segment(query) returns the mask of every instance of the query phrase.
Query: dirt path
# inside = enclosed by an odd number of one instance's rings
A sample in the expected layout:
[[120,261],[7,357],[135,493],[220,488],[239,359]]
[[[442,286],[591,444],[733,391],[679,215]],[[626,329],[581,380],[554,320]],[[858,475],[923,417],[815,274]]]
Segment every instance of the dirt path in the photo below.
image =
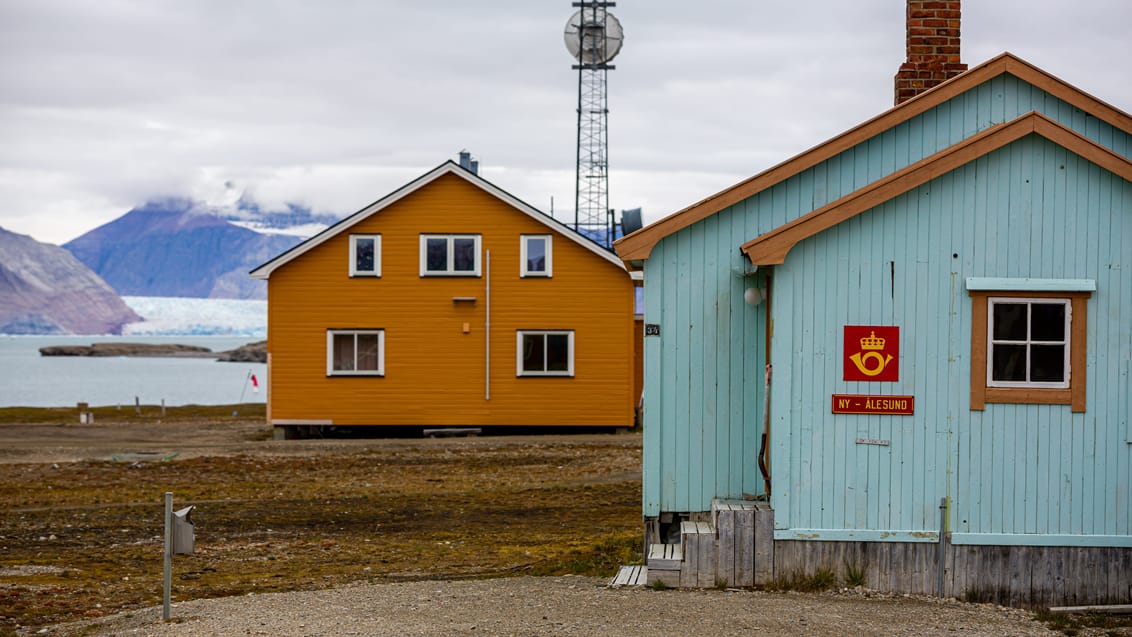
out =
[[[1050,635],[1026,613],[984,606],[880,596],[771,594],[752,591],[697,591],[609,590],[604,585],[618,566],[640,558],[640,434],[602,434],[423,439],[339,439],[274,441],[260,418],[223,416],[115,419],[103,413],[91,427],[49,418],[35,424],[0,423],[0,634],[139,634],[590,635],[645,634],[984,635]],[[160,624],[163,492],[174,491],[177,506],[196,504],[197,552],[174,559],[174,589],[178,623]],[[96,621],[96,626],[78,627],[78,620]]]

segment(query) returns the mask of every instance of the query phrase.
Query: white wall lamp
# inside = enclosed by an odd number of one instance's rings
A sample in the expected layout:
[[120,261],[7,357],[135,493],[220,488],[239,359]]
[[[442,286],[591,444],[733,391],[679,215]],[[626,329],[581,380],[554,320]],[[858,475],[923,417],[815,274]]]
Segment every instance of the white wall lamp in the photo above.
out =
[[766,298],[766,289],[763,287],[757,287],[753,286],[747,288],[744,293],[744,300],[748,305],[755,306],[761,304]]

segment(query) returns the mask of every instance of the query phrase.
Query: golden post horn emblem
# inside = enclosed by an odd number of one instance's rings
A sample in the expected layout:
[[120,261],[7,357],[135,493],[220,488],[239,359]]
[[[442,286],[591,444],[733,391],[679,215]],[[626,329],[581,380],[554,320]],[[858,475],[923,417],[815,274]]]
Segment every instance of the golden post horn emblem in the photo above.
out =
[[860,339],[861,351],[854,354],[849,358],[861,373],[867,376],[876,376],[882,372],[893,358],[891,354],[884,355],[880,353],[885,347],[885,338],[877,338],[873,330],[868,337]]

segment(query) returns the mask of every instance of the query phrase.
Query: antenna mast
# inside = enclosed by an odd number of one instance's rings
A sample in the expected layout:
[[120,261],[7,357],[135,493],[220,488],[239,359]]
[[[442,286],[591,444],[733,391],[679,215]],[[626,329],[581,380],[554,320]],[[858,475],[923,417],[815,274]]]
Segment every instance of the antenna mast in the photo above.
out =
[[620,22],[606,10],[617,3],[581,0],[572,3],[578,10],[567,23],[565,37],[567,49],[577,62],[572,68],[578,70],[575,230],[607,248],[611,248],[613,237],[613,221],[608,200],[608,138],[607,131],[608,107],[606,86],[607,72],[616,68],[608,63],[616,56],[622,46],[623,34]]

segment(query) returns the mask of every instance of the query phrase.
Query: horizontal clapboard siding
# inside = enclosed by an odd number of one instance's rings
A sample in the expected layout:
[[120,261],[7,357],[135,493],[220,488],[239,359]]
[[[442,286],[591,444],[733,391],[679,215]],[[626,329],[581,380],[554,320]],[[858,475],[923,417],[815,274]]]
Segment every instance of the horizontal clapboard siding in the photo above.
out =
[[[272,353],[271,390],[272,418],[331,420],[337,425],[577,425],[630,426],[633,422],[633,285],[626,272],[457,176],[446,175],[273,271],[269,280],[269,349]],[[485,396],[487,277],[420,277],[419,234],[482,234],[482,257],[490,250],[491,313],[490,400]],[[385,377],[326,377],[326,330],[330,328],[379,328],[385,330]],[[566,329],[575,331],[575,373],[573,378],[516,378],[516,333],[518,329],[543,330]],[[382,234],[381,278],[348,277],[349,234]],[[553,278],[520,278],[520,235],[553,234]],[[454,297],[475,298],[475,302],[453,302]]]

